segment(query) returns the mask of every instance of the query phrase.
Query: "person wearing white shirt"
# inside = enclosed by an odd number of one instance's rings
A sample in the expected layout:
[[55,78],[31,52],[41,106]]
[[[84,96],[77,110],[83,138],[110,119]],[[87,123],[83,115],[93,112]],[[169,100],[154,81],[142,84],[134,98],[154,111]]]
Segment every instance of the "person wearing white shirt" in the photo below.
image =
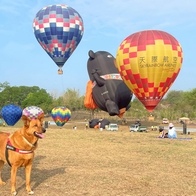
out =
[[173,123],[169,123],[168,132],[168,138],[177,138],[177,134],[174,126]]

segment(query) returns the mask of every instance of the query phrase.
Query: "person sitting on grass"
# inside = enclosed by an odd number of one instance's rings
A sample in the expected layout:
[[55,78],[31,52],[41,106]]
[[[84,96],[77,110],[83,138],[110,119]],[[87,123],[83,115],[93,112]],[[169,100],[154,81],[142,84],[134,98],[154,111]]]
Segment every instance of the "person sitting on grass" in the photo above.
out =
[[164,131],[164,127],[160,126],[159,129],[159,134],[158,138],[164,138],[165,134]]
[[174,126],[173,123],[169,123],[168,132],[168,138],[177,138],[177,134]]

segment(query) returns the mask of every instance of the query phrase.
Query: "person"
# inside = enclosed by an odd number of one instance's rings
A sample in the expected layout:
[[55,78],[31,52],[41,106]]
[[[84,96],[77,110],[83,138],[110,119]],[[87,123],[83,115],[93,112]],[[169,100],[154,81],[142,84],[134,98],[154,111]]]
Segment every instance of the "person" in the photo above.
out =
[[89,126],[87,122],[85,125],[85,130],[87,130]]
[[173,124],[174,123],[169,123],[168,132],[168,138],[177,138],[177,135],[176,130]]
[[44,121],[44,128],[48,128],[48,123],[49,125],[48,121]]
[[159,129],[159,134],[158,138],[164,138],[165,137],[164,128],[165,127],[160,126]]

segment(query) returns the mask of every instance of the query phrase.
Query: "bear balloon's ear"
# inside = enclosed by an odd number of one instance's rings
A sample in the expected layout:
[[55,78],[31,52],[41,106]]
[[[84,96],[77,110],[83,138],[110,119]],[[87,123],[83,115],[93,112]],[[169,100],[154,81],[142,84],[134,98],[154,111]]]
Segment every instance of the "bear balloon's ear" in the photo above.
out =
[[91,49],[88,53],[89,57],[92,59],[96,58],[95,57],[95,54]]

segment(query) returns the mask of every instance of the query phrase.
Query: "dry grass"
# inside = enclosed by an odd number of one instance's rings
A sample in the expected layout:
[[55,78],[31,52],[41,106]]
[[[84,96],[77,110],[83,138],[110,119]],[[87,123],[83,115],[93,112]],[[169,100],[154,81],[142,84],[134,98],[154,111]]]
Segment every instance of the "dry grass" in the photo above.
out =
[[[192,140],[182,140],[160,139],[156,138],[159,132],[137,133],[133,133],[129,132],[127,127],[121,126],[118,132],[101,131],[92,129],[84,130],[84,125],[78,126],[78,130],[72,130],[70,125],[66,125],[62,128],[52,127],[48,128],[44,139],[39,141],[39,146],[36,152],[33,168],[31,182],[35,195],[44,196],[139,196],[191,196],[196,195],[196,147],[195,134],[191,133]],[[6,165],[3,171],[3,179],[8,183],[0,189],[0,195],[5,196],[10,195],[10,167]],[[26,195],[24,169],[20,168],[17,175],[17,189],[20,196]],[[12,132],[18,128],[2,127],[0,131],[8,132]],[[179,137],[188,137],[183,135],[179,135]]]

